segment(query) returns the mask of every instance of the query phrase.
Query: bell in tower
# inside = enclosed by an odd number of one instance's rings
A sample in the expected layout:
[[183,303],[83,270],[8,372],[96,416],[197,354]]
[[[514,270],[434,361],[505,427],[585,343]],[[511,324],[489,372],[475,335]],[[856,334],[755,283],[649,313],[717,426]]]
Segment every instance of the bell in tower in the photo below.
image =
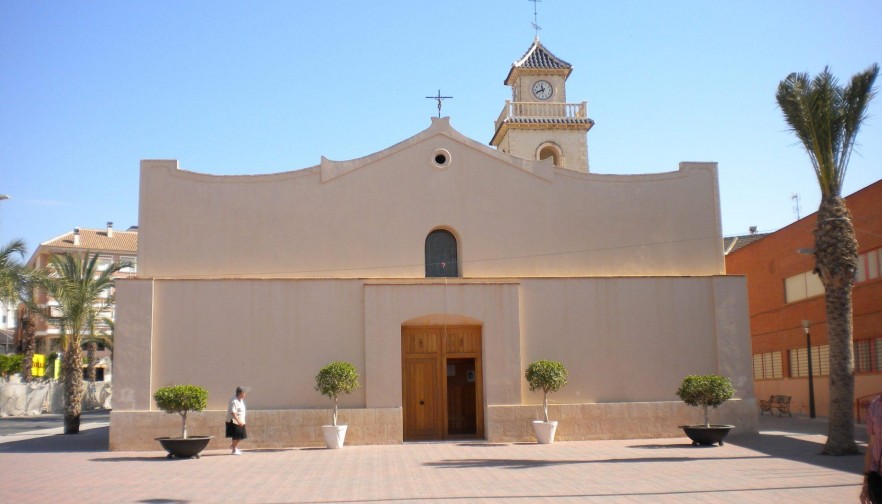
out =
[[555,166],[581,172],[589,172],[587,138],[587,133],[595,123],[587,115],[587,102],[567,103],[565,84],[573,68],[570,64],[554,55],[541,44],[537,35],[531,46],[523,56],[513,64],[504,84],[512,87],[512,99],[507,101],[495,124],[495,132],[490,144],[503,152],[522,158],[539,160],[550,158]]

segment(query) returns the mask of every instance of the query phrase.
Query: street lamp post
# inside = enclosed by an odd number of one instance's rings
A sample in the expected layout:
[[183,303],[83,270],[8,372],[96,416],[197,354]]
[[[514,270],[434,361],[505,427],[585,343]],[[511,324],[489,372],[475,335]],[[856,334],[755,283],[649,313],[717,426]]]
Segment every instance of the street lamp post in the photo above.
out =
[[815,403],[813,381],[813,370],[811,349],[810,320],[803,320],[802,324],[806,337],[806,341],[808,357],[808,380],[809,402],[809,412],[810,418],[815,418],[816,415],[815,410]]

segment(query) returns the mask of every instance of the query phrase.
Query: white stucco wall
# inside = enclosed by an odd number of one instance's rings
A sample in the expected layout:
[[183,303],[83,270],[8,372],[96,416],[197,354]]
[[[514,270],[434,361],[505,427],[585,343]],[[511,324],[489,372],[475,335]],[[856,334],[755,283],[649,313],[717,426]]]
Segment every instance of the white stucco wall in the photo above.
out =
[[[451,128],[446,119],[435,119],[429,129],[393,147],[362,159],[337,163],[325,160],[320,167],[272,175],[248,176],[210,176],[179,170],[175,161],[142,161],[139,230],[139,277],[213,278],[231,276],[289,278],[419,278],[424,276],[424,237],[438,226],[452,230],[459,239],[461,276],[475,278],[592,276],[711,275],[724,272],[715,163],[683,163],[676,172],[633,176],[583,174],[551,167],[549,162],[535,162],[512,157],[470,140]],[[430,163],[438,149],[448,150],[451,159],[448,168],[438,169]]]
[[676,401],[674,392],[685,374],[722,373],[735,378],[739,397],[753,397],[747,334],[747,313],[744,278],[739,277],[657,278],[527,279],[516,281],[387,282],[354,280],[123,280],[118,285],[120,300],[143,301],[137,305],[126,303],[119,317],[115,387],[122,396],[141,400],[114,402],[115,410],[154,409],[148,397],[159,386],[181,383],[197,384],[209,389],[209,409],[223,409],[236,384],[253,386],[248,405],[255,409],[326,408],[328,400],[313,390],[315,373],[332,360],[351,360],[361,372],[363,387],[340,402],[347,407],[389,408],[401,406],[401,326],[407,324],[481,324],[486,405],[539,403],[542,396],[529,392],[521,373],[529,362],[539,359],[562,360],[570,370],[570,385],[553,397],[557,403]]

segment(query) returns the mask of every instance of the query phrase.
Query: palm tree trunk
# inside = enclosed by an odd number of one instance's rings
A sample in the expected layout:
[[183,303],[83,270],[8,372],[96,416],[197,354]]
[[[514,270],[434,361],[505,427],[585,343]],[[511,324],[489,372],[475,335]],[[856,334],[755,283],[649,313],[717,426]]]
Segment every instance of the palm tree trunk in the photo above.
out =
[[70,338],[68,345],[63,357],[62,364],[62,371],[65,383],[64,402],[64,434],[77,434],[79,431],[81,408],[81,399],[83,391],[82,354],[76,338]]
[[89,343],[88,342],[87,359],[87,380],[94,383],[96,380],[96,355],[97,345],[94,341]]
[[22,309],[20,319],[22,335],[22,351],[24,356],[22,363],[22,374],[23,378],[26,383],[30,382],[32,378],[33,357],[35,352],[36,330],[35,322],[31,313],[26,308]]
[[816,269],[825,287],[826,309],[830,355],[829,385],[830,391],[830,408],[827,441],[821,453],[831,455],[859,454],[855,441],[854,414],[854,370],[852,310],[852,286],[856,275],[858,260],[858,246],[851,218],[843,199],[837,196],[822,199],[818,214],[818,221],[815,231],[815,245]]

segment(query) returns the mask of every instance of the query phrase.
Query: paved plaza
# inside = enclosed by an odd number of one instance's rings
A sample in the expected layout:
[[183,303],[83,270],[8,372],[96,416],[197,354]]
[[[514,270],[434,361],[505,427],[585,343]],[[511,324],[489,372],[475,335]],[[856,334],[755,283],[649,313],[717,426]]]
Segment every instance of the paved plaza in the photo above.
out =
[[[467,442],[413,443],[390,446],[348,446],[341,450],[314,449],[247,450],[239,457],[217,450],[208,451],[198,460],[166,460],[164,452],[108,452],[106,415],[84,415],[81,435],[62,436],[59,416],[54,427],[44,418],[36,430],[2,429],[14,419],[0,419],[0,494],[4,503],[98,503],[172,503],[199,502],[272,503],[429,502],[433,503],[504,502],[580,502],[763,503],[776,502],[829,503],[858,502],[863,456],[831,457],[819,455],[826,429],[824,419],[761,417],[759,434],[731,435],[723,447],[692,447],[686,438],[565,442],[550,445]],[[858,425],[858,439],[866,441],[865,429]]]

